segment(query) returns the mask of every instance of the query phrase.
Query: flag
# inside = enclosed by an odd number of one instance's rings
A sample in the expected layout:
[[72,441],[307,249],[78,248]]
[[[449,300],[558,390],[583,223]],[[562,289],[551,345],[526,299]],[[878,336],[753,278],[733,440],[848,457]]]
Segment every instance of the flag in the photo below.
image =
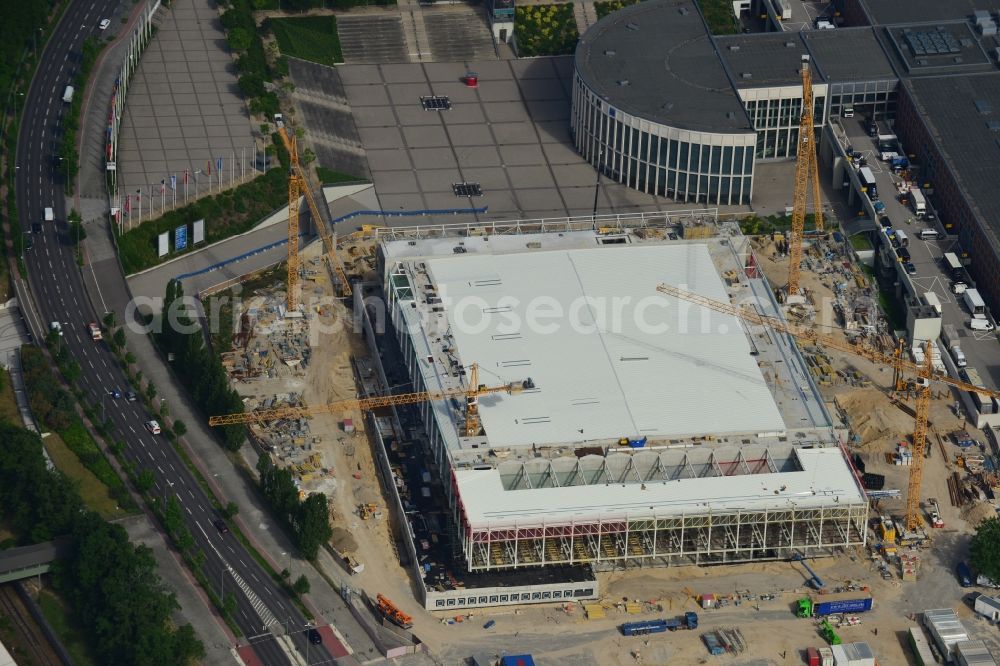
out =
[[177,178],[176,174],[170,176],[171,188],[172,190],[176,191],[177,187]]
[[211,160],[207,160],[206,163],[206,167],[205,174],[210,176],[211,174]]
[[130,207],[131,195],[127,194],[125,198],[124,209],[124,210],[126,214],[130,212]]
[[218,157],[216,162],[216,166],[217,170],[221,172],[223,169],[223,159],[222,157]]
[[188,184],[189,180],[189,172],[186,168],[183,175],[183,182],[185,186]]
[[165,191],[165,179],[161,179],[161,193],[162,195]]
[[137,203],[140,203],[141,205],[141,189],[137,189],[137,196],[136,194]]

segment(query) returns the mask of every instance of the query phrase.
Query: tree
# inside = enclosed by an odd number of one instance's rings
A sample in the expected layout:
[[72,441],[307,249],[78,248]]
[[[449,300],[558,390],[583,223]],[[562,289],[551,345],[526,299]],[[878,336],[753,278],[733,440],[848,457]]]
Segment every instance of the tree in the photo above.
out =
[[114,346],[119,349],[124,348],[127,341],[126,334],[124,333],[124,329],[119,327],[115,332],[113,336]]
[[328,505],[326,495],[322,493],[311,493],[299,508],[295,523],[298,545],[303,555],[308,559],[315,559],[319,548],[332,537],[332,530],[329,523]]
[[976,533],[973,537],[970,544],[970,558],[974,569],[991,580],[1000,581],[1000,519],[992,517],[981,522],[976,529]]
[[238,505],[233,501],[229,501],[225,508],[225,514],[226,518],[230,519],[237,515],[239,511]]
[[187,430],[186,425],[183,421],[178,419],[173,422],[173,430],[176,435],[180,437],[186,434]]
[[136,363],[136,359],[135,355],[131,352],[126,352],[124,359],[127,365],[132,365]]
[[293,585],[293,589],[295,593],[301,595],[309,593],[310,589],[310,583],[304,574],[298,577],[295,581]]
[[109,330],[113,329],[117,325],[116,320],[116,314],[113,310],[105,313],[102,321],[105,328]]
[[227,41],[232,51],[240,53],[247,51],[251,45],[252,35],[245,29],[241,27],[236,27],[228,31]]
[[136,484],[140,492],[145,493],[149,491],[153,486],[155,482],[155,477],[151,470],[144,468],[137,478]]
[[157,392],[154,384],[151,382],[147,384],[145,392],[147,399],[151,400],[156,397]]

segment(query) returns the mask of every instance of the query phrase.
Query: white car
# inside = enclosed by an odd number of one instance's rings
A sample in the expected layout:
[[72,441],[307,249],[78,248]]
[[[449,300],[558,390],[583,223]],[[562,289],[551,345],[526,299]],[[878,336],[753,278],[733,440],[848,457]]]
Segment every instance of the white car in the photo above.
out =
[[100,30],[104,30],[108,28],[110,25],[111,21],[109,18],[105,18],[100,21],[99,26]]
[[57,321],[50,322],[50,330],[58,333],[59,337],[63,336],[63,332],[61,327],[61,323]]
[[155,420],[151,420],[144,423],[145,427],[151,434],[156,435],[160,434],[161,430],[159,423]]

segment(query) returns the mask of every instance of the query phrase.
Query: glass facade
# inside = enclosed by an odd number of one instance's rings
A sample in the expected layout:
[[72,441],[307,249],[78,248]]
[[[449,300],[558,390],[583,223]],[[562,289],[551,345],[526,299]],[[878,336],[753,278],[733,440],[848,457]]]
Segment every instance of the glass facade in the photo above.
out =
[[[800,127],[800,118],[802,110],[801,89],[796,97],[777,96],[773,98],[753,99],[745,100],[747,111],[757,131],[755,154],[758,159],[785,159],[795,157]],[[823,126],[825,100],[825,96],[814,94],[814,124],[817,128]],[[758,94],[770,92],[764,88],[744,92]]]
[[875,118],[895,119],[898,94],[898,79],[839,83],[831,83],[829,87],[830,103],[830,115],[835,116],[841,116],[843,108],[847,106],[853,106],[856,113],[874,114]]
[[755,134],[747,132],[731,134],[698,132],[678,129],[631,116],[612,107],[593,94],[579,76],[574,76],[573,108],[571,120],[576,148],[589,162],[607,176],[636,190],[682,202],[721,205],[745,205],[751,201],[755,145]]

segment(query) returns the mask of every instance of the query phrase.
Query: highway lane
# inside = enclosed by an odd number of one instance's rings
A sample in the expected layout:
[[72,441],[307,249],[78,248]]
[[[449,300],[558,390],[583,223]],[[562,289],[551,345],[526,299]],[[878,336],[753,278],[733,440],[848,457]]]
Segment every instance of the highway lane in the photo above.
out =
[[[196,546],[205,556],[203,571],[211,584],[234,596],[236,607],[233,618],[265,665],[292,663],[274,636],[284,625],[300,654],[308,653],[310,663],[334,663],[324,646],[309,646],[303,634],[306,620],[286,595],[232,534],[221,534],[212,523],[218,518],[210,501],[168,441],[145,430],[143,424],[151,418],[140,403],[110,397],[110,389],[127,389],[126,377],[105,342],[92,341],[85,324],[100,319],[90,304],[75,259],[66,219],[67,214],[62,183],[54,165],[67,105],[62,102],[63,89],[71,82],[79,66],[82,43],[89,36],[106,36],[96,26],[102,18],[114,16],[118,0],[78,0],[72,2],[44,51],[40,65],[26,99],[18,141],[17,200],[24,230],[32,235],[33,247],[25,251],[30,286],[45,325],[59,321],[63,331],[62,339],[83,370],[77,385],[86,392],[91,402],[100,404],[114,426],[115,438],[125,442],[125,458],[139,470],[149,469],[155,477],[155,491],[161,497],[177,497]],[[44,208],[54,208],[55,222],[44,222]],[[33,223],[41,226],[37,233],[32,232]]]

